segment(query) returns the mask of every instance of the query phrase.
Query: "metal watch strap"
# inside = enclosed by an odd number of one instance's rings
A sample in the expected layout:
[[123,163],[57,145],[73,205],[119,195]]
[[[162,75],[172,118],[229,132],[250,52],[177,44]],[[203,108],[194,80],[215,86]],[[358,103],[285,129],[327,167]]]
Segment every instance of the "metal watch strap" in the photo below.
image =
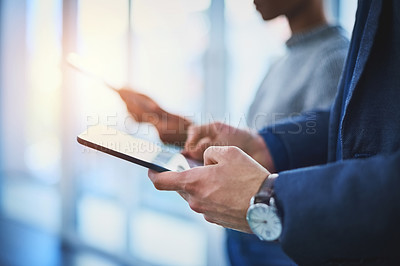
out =
[[275,180],[278,176],[278,174],[270,174],[265,180],[261,186],[254,198],[254,204],[259,203],[263,203],[269,205],[270,205],[270,200],[274,195],[274,184]]

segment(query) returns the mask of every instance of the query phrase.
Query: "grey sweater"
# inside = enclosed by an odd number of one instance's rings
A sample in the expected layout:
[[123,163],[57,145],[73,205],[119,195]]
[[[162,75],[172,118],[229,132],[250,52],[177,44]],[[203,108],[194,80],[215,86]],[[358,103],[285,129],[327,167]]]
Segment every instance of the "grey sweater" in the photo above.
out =
[[347,53],[349,43],[348,39],[344,36],[340,27],[325,25],[305,33],[293,35],[286,43],[288,50],[285,56],[272,65],[270,69],[257,92],[254,100],[250,107],[247,118],[248,126],[258,130],[281,119],[297,115],[302,112],[318,108],[327,108],[331,105],[336,94],[338,82],[340,77]]

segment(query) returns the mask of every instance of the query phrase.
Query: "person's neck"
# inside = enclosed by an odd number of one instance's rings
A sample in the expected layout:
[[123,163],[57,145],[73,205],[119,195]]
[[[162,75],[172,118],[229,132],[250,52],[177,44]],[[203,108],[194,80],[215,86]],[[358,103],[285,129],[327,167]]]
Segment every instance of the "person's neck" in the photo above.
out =
[[323,8],[322,1],[320,1],[315,4],[311,4],[306,6],[302,9],[295,13],[286,15],[291,29],[292,34],[294,34],[302,32],[327,24],[327,20],[324,13]]

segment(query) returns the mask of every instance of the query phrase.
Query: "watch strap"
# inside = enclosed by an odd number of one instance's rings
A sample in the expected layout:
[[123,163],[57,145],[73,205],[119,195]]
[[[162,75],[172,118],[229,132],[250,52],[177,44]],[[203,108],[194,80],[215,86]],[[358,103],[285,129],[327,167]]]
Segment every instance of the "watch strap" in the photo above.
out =
[[263,203],[269,205],[270,205],[270,201],[273,196],[274,198],[275,193],[274,192],[274,183],[276,179],[278,176],[278,174],[270,174],[264,181],[261,186],[254,198],[254,204],[259,203]]

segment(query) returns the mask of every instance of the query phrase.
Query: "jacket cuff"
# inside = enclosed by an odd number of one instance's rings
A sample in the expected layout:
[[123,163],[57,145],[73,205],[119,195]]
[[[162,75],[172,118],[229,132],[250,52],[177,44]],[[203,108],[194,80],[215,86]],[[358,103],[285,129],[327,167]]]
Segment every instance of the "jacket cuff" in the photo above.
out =
[[263,138],[267,146],[272,157],[274,163],[275,169],[279,172],[288,168],[288,154],[284,144],[283,143],[279,137],[273,134],[270,130],[271,129],[266,129],[259,133]]

